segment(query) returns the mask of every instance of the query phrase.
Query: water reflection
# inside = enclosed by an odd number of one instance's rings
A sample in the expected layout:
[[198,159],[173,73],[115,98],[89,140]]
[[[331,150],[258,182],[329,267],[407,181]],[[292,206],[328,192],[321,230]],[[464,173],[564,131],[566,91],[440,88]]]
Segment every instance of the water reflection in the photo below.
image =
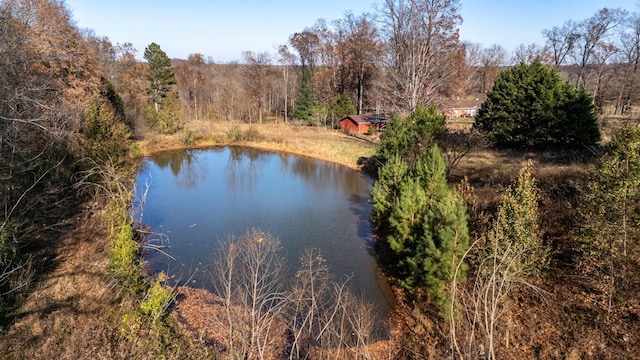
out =
[[[169,168],[176,179],[176,183],[180,188],[187,189],[196,187],[198,182],[206,179],[207,173],[206,168],[198,160],[198,151],[194,150],[184,150],[182,151],[167,151],[156,154],[151,157],[152,161],[161,169]],[[222,151],[221,149],[217,151]]]
[[265,161],[265,157],[266,153],[252,148],[233,147],[229,147],[229,156],[226,170],[227,186],[231,189],[235,191],[246,189],[251,189],[255,184],[261,166]]
[[241,147],[229,147],[208,150],[176,151],[160,154],[148,159],[145,167],[141,168],[137,180],[140,185],[152,179],[142,220],[155,230],[168,235],[170,247],[166,250],[176,261],[152,252],[146,259],[151,271],[167,271],[171,276],[192,281],[191,286],[209,287],[200,277],[191,275],[194,270],[208,266],[219,241],[230,235],[241,235],[248,229],[257,228],[270,233],[279,238],[291,268],[295,267],[303,250],[312,247],[320,249],[336,278],[341,279],[350,276],[352,289],[374,301],[384,314],[389,308],[390,295],[371,252],[372,238],[369,217],[371,206],[368,201],[371,187],[371,180],[359,173],[344,167],[311,159]]

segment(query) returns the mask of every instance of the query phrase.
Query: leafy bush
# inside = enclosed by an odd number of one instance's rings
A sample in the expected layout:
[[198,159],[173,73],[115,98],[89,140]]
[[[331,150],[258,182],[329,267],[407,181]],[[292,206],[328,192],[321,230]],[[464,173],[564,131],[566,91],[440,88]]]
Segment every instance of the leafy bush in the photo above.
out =
[[152,286],[148,290],[145,298],[141,303],[140,308],[143,315],[150,319],[152,323],[157,324],[165,314],[167,308],[174,298],[172,291],[162,285],[166,278],[166,276],[161,272],[154,281]]
[[396,116],[390,121],[385,130],[381,135],[380,142],[380,146],[377,154],[383,161],[397,155],[411,167],[418,157],[426,152],[432,144],[438,143],[444,135],[445,131],[445,118],[440,113],[435,105],[427,107],[425,105],[419,104],[411,115],[404,119]]
[[551,146],[572,146],[593,145],[600,141],[601,136],[597,123],[591,95],[583,88],[578,89],[570,83],[562,78],[558,71],[541,64],[538,60],[530,64],[521,63],[503,72],[497,77],[493,88],[487,95],[487,99],[479,109],[474,126],[488,135],[495,145],[502,147],[532,146],[536,147]]

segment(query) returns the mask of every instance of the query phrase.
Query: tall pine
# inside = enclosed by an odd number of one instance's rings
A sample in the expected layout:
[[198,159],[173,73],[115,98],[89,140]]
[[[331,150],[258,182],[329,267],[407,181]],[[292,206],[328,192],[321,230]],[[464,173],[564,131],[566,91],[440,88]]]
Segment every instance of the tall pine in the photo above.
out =
[[172,85],[176,84],[175,76],[171,66],[171,61],[167,56],[165,52],[161,49],[159,45],[155,43],[151,43],[144,51],[144,58],[148,63],[150,71],[148,78],[150,85],[147,92],[150,96],[155,108],[155,111],[158,112],[163,99],[165,98],[172,89]]
[[156,128],[165,133],[173,133],[177,131],[179,127],[179,116],[178,112],[179,106],[177,95],[172,86],[177,83],[171,65],[171,61],[157,43],[152,43],[144,50],[144,59],[147,61],[150,71],[148,78],[150,85],[146,90],[154,109],[146,112],[146,117],[151,128]]
[[293,115],[296,119],[303,120],[310,123],[313,119],[313,112],[317,102],[314,90],[312,86],[312,73],[310,69],[306,68],[303,71],[299,81],[296,97],[296,101]]
[[[399,277],[400,284],[411,293],[418,295],[424,291],[429,295],[433,302],[444,308],[449,307],[450,301],[446,289],[452,283],[456,268],[469,244],[466,209],[463,199],[457,191],[448,187],[446,176],[446,164],[441,150],[437,145],[433,145],[422,155],[418,157],[413,168],[405,171],[407,164],[400,165],[397,158],[392,158],[379,172],[386,176],[381,178],[384,183],[377,182],[373,196],[374,215],[388,214],[386,234],[386,239],[393,254]],[[395,187],[387,185],[390,179],[397,178],[399,174],[404,174]],[[458,282],[466,277],[466,266],[462,266],[458,274]],[[384,210],[377,214],[375,210]],[[387,166],[393,166],[387,171]]]

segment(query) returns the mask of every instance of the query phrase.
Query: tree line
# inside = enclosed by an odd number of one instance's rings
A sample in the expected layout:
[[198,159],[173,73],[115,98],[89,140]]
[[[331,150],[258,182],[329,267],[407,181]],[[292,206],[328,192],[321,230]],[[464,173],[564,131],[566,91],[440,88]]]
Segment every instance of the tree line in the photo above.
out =
[[[107,37],[99,37],[89,30],[83,31],[84,41],[98,53],[99,64],[122,97],[128,119],[140,133],[156,126],[159,118],[171,119],[172,125],[160,131],[175,132],[191,121],[214,121],[218,120],[254,122],[273,121],[296,121],[320,126],[337,127],[339,120],[347,114],[376,113],[408,115],[420,104],[435,104],[442,110],[454,104],[457,99],[482,98],[492,89],[496,78],[501,71],[522,62],[529,65],[537,59],[541,64],[558,69],[563,77],[578,87],[584,87],[592,96],[598,113],[629,116],[640,95],[635,86],[640,48],[640,36],[636,36],[637,14],[629,14],[626,10],[604,8],[589,18],[581,21],[569,20],[563,25],[543,30],[545,44],[520,45],[511,55],[497,43],[488,47],[459,40],[458,27],[462,20],[459,13],[460,0],[388,1],[371,12],[358,15],[348,12],[339,20],[320,19],[314,24],[291,35],[287,43],[279,45],[273,53],[245,51],[237,61],[219,65],[196,51],[185,59],[168,59],[157,42],[144,49],[145,64],[137,61],[137,50],[130,44],[112,44]],[[149,112],[149,92],[158,74],[151,73],[158,63],[146,56],[151,47],[156,55],[162,54],[173,77],[169,98],[164,99],[172,110],[161,114],[157,106]]]

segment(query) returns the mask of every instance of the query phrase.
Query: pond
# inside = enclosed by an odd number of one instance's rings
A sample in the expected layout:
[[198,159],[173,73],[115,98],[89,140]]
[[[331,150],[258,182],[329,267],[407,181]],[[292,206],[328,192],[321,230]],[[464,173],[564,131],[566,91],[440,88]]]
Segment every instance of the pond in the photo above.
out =
[[393,297],[372,253],[372,228],[369,220],[371,180],[361,173],[339,165],[302,157],[241,147],[224,147],[204,150],[186,150],[165,152],[144,159],[136,181],[137,196],[145,199],[143,207],[136,209],[136,218],[162,236],[151,237],[155,245],[164,245],[163,252],[150,250],[146,256],[147,268],[151,273],[163,271],[171,277],[191,286],[212,290],[205,274],[212,262],[218,243],[232,235],[241,236],[249,229],[259,229],[279,238],[291,275],[297,266],[299,257],[305,248],[313,247],[319,249],[336,280],[341,281],[350,276],[349,285],[354,293],[372,302],[383,317],[391,310]]

